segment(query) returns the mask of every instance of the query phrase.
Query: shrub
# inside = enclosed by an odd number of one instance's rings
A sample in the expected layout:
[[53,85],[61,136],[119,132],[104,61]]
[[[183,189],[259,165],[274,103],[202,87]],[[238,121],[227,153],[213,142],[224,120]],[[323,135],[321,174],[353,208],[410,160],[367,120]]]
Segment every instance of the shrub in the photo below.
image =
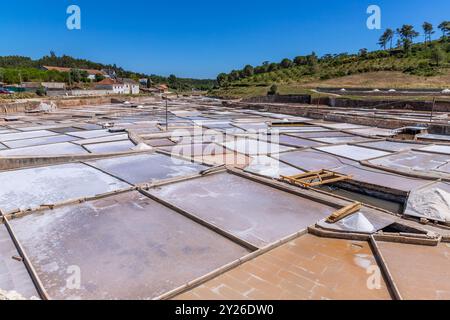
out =
[[278,86],[275,84],[273,84],[270,88],[268,92],[268,95],[277,95],[278,93]]
[[42,87],[37,88],[36,90],[36,94],[39,96],[44,96],[46,95],[46,91],[44,87],[40,86]]

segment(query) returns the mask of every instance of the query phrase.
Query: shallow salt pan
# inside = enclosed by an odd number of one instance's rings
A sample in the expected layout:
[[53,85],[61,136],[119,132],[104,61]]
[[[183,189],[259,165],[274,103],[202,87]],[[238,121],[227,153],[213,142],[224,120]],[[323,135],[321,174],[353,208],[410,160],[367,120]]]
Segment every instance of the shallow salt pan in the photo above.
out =
[[192,175],[208,168],[208,167],[198,164],[174,158],[160,154],[144,154],[142,155],[136,155],[99,160],[90,162],[91,165],[119,177],[132,184],[144,183],[176,177]]
[[285,236],[293,234],[330,215],[336,209],[320,203],[285,192],[270,187],[229,173],[219,173],[200,178],[178,182],[150,189],[150,193],[195,215],[259,247],[264,246]]
[[38,156],[61,155],[83,154],[87,154],[88,152],[80,146],[73,144],[69,142],[62,142],[64,143],[49,144],[38,146],[20,148],[5,150],[0,151],[0,156],[6,157],[17,156]]
[[119,133],[111,133],[107,129],[103,130],[93,130],[85,131],[71,132],[67,134],[69,134],[73,136],[86,139],[95,138],[118,134]]
[[349,145],[340,145],[336,146],[317,147],[316,149],[333,154],[351,159],[357,161],[366,160],[370,159],[389,155],[390,153],[382,151],[355,146]]
[[274,154],[285,151],[294,150],[295,148],[288,147],[284,146],[274,143],[269,143],[265,141],[260,140],[248,139],[237,139],[237,140],[225,142],[226,143],[219,143],[226,148],[237,152],[249,155],[261,155]]
[[40,130],[36,131],[24,132],[13,133],[1,134],[0,137],[0,141],[2,142],[14,140],[18,140],[25,139],[41,137],[57,135],[57,133],[45,130]]
[[272,158],[267,156],[258,156],[253,158],[250,165],[245,168],[244,171],[276,179],[281,177],[281,175],[286,176],[291,176],[303,173],[303,171],[293,167],[281,162],[277,159]]
[[410,143],[404,142],[382,141],[375,141],[377,142],[372,142],[358,143],[359,146],[368,147],[394,152],[410,150],[411,149],[418,149],[424,147],[424,145],[420,144]]
[[450,155],[440,154],[436,154],[424,152],[410,151],[401,153],[389,155],[389,156],[371,160],[369,162],[373,164],[398,170],[405,171],[437,171],[450,173],[445,167],[450,161]]
[[[43,284],[50,296],[55,299],[74,299],[78,296],[83,299],[150,299],[191,281],[247,254],[248,250],[193,221],[135,191],[92,201],[61,207],[12,220],[11,225],[28,254]],[[81,269],[81,281],[79,289],[67,289],[66,283],[69,267],[76,265]]]
[[86,139],[82,139],[75,141],[72,142],[79,145],[91,144],[106,142],[111,142],[115,141],[128,140],[128,134],[119,134],[117,135],[107,136],[98,138]]
[[362,137],[356,136],[352,136],[348,137],[328,137],[318,138],[314,138],[314,140],[319,141],[324,143],[333,144],[351,143],[355,143],[368,140],[369,138]]
[[66,142],[75,141],[73,140],[78,140],[78,138],[65,135],[57,135],[53,136],[43,137],[27,139],[4,142],[4,144],[10,148],[20,148],[34,146],[52,144]]
[[421,147],[421,151],[428,151],[442,153],[450,154],[450,146],[438,145],[431,145],[433,146],[429,146],[422,148]]
[[100,171],[80,163],[65,164],[53,166],[33,168],[12,171],[0,172],[0,181],[6,181],[9,183],[0,183],[0,209],[5,213],[19,209],[26,209],[39,206],[45,204],[51,204],[71,199],[93,196],[100,194],[130,187],[129,185]]
[[127,140],[124,141],[106,142],[95,144],[88,144],[83,146],[90,152],[93,153],[110,153],[128,151],[134,148],[135,146],[131,141]]

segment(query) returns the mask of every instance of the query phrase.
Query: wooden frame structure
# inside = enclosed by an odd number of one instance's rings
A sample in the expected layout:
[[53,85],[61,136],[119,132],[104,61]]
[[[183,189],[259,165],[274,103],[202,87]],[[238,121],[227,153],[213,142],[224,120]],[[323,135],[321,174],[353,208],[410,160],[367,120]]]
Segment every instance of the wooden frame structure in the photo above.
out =
[[308,188],[322,185],[336,182],[345,180],[352,179],[352,176],[340,174],[335,172],[323,169],[318,171],[312,171],[297,175],[291,176],[281,176],[281,181],[284,181],[294,185],[300,186],[306,188]]

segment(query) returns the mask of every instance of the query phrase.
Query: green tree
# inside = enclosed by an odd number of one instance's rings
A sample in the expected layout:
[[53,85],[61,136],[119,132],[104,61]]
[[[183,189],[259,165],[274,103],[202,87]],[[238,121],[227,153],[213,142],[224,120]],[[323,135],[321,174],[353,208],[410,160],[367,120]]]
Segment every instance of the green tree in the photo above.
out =
[[243,70],[243,73],[244,77],[249,77],[253,76],[254,72],[254,70],[253,66],[249,65],[246,65]]
[[89,75],[87,71],[80,71],[81,81],[83,82],[87,82],[89,81],[88,77]]
[[425,42],[426,45],[427,41],[431,43],[431,37],[433,33],[434,35],[434,29],[432,24],[428,22],[424,22],[422,26],[424,32]]
[[81,73],[79,69],[71,69],[70,74],[71,81],[74,83],[80,82],[81,80]]
[[385,31],[380,38],[378,42],[378,46],[379,44],[385,51],[388,43],[390,44],[390,49],[392,49],[392,43],[394,36],[394,31],[391,29],[389,28],[385,30]]
[[41,87],[37,88],[35,93],[39,96],[44,96],[46,95],[46,91],[44,87],[40,86]]
[[307,67],[306,74],[312,75],[317,73],[319,70],[318,58],[314,51],[311,54],[306,57],[307,59]]
[[318,62],[318,58],[315,52],[312,52],[311,54],[306,57],[307,61],[307,65],[312,66],[316,65]]
[[415,31],[413,26],[411,25],[403,25],[402,27],[397,29],[397,33],[399,34],[402,44],[403,44],[404,52],[407,53],[410,51],[412,43],[413,43],[413,39],[419,36],[419,32]]
[[105,79],[105,78],[104,76],[100,74],[96,74],[95,77],[95,81],[98,82],[99,82]]
[[235,70],[232,70],[228,77],[231,82],[236,81],[240,79],[240,75],[239,71]]
[[268,66],[268,72],[270,72],[274,71],[279,70],[279,66],[280,68],[279,64],[275,63],[270,63]]
[[432,50],[431,53],[431,58],[433,62],[435,62],[436,65],[439,66],[446,60],[446,55],[444,51],[442,50],[440,46],[436,45],[435,45]]
[[307,64],[307,60],[305,56],[298,56],[294,58],[294,64],[299,66],[301,65],[305,65]]
[[278,93],[278,86],[275,84],[271,84],[273,85],[269,88],[268,95],[277,95]]
[[175,89],[179,89],[178,81],[176,76],[172,74],[170,75],[169,76],[167,80],[169,87]]
[[263,66],[258,66],[254,68],[254,73],[257,74],[261,74],[266,72],[267,71],[265,67]]
[[444,39],[450,35],[450,21],[443,21],[438,27],[442,32],[442,38]]
[[358,55],[363,58],[367,57],[368,51],[368,49],[367,48],[363,48],[359,50]]
[[217,81],[219,85],[219,86],[223,86],[227,83],[228,79],[228,75],[224,73],[220,73],[217,77]]
[[265,71],[263,72],[268,72],[269,70],[268,71],[270,63],[269,61],[265,61],[262,63],[262,67]]
[[281,62],[280,64],[282,68],[288,68],[292,66],[292,61],[290,59],[286,58],[284,58]]
[[385,32],[387,40],[390,44],[390,49],[392,49],[393,45],[393,41],[395,33],[393,29],[387,28]]

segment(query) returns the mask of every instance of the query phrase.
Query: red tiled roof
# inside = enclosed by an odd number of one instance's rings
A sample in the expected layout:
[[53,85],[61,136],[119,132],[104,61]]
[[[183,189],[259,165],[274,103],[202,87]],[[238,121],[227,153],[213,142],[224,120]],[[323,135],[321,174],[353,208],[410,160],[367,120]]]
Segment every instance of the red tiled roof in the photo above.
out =
[[96,83],[99,85],[111,85],[119,83],[115,80],[110,78],[106,78]]
[[[62,72],[70,72],[73,68],[60,67],[48,66],[44,66],[42,67],[48,70],[52,70]],[[78,70],[85,71],[89,74],[94,75],[105,75],[105,73],[104,72],[100,70],[90,69],[80,69]]]

